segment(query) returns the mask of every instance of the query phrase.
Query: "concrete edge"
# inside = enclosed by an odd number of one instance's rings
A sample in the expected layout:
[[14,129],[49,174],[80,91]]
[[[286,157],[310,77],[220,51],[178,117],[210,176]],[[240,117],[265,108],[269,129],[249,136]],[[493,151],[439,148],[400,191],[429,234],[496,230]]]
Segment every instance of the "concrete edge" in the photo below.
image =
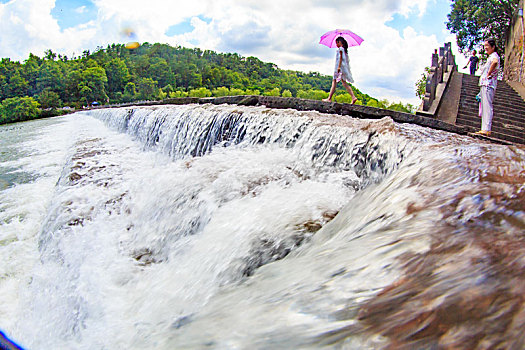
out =
[[451,74],[450,80],[445,88],[440,104],[434,116],[439,120],[441,120],[451,124],[456,124],[456,121],[459,109],[463,79],[463,74],[455,70]]

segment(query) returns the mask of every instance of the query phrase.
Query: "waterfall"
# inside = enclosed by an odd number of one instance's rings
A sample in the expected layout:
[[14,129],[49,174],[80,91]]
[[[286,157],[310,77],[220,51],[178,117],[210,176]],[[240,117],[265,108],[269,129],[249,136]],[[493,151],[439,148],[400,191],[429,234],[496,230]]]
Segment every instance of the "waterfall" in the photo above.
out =
[[[288,348],[314,348],[329,346],[370,349],[388,345],[390,336],[376,323],[373,312],[386,291],[405,280],[411,265],[433,253],[438,240],[469,238],[472,219],[482,228],[491,212],[506,213],[505,219],[493,223],[493,230],[507,232],[506,240],[521,231],[522,209],[503,201],[502,208],[483,205],[496,187],[510,201],[524,191],[522,182],[509,180],[511,175],[520,178],[525,158],[523,149],[484,144],[468,138],[414,126],[395,124],[391,119],[363,120],[319,113],[240,106],[189,105],[95,110],[20,126],[25,139],[7,144],[13,151],[7,159],[0,159],[0,174],[9,180],[0,195],[0,237],[0,251],[9,263],[0,269],[0,292],[9,294],[8,305],[0,308],[0,328],[22,345],[32,349],[65,348],[87,349]],[[488,270],[465,267],[466,275],[462,277],[466,285],[482,280]],[[454,254],[469,262],[476,250]],[[0,129],[7,136],[16,132]]]

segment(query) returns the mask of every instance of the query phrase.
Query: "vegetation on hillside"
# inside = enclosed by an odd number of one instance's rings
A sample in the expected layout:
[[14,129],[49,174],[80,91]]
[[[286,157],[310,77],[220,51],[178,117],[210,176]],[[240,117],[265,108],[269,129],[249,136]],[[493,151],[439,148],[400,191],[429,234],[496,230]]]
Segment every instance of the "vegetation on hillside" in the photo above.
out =
[[[5,58],[0,61],[0,123],[24,120],[20,115],[27,107],[27,119],[33,118],[36,110],[46,111],[48,116],[62,106],[81,108],[96,101],[101,104],[109,104],[180,97],[198,97],[236,95],[264,95],[318,99],[327,98],[333,77],[313,72],[308,73],[279,69],[274,63],[266,63],[254,57],[244,57],[234,53],[217,53],[213,51],[170,46],[165,44],[144,44],[132,51],[120,44],[110,45],[106,48],[98,48],[95,52],[85,51],[81,57],[68,58],[48,50],[42,58],[32,54],[22,63]],[[353,87],[360,104],[411,112],[412,106],[375,99]],[[351,102],[350,97],[343,89],[338,89],[335,96],[336,102]],[[18,109],[12,110],[16,104]]]

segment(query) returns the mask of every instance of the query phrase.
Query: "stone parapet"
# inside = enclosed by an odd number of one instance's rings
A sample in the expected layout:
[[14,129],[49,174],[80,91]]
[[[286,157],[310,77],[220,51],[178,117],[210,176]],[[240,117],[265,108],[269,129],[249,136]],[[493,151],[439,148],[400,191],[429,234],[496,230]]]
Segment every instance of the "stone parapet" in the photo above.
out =
[[441,103],[444,92],[445,93],[453,72],[457,71],[457,67],[453,53],[452,55],[451,43],[449,42],[438,50],[436,50],[432,56],[430,71],[427,77],[425,93],[422,103],[417,113],[431,117],[435,117]]

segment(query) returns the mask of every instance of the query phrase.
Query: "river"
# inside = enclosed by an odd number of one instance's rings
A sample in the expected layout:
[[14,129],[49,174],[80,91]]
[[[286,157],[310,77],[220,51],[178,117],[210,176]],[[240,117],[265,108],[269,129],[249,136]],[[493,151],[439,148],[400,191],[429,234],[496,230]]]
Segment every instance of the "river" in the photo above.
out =
[[26,349],[327,349],[426,348],[520,348],[524,347],[525,308],[523,303],[525,255],[525,148],[490,144],[479,140],[413,125],[395,123],[389,118],[369,121],[319,113],[237,106],[189,105],[92,110],[62,117],[0,126],[0,318],[0,329]]

